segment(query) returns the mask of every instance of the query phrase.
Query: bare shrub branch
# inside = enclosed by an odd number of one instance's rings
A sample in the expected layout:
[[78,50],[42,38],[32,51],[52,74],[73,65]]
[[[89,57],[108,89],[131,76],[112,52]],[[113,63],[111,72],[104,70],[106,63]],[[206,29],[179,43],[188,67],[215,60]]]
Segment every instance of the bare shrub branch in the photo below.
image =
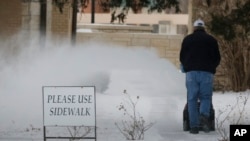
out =
[[229,125],[234,125],[247,124],[245,120],[245,118],[247,118],[246,106],[248,101],[249,95],[249,94],[245,96],[240,95],[236,97],[236,103],[233,105],[227,105],[226,108],[222,109],[219,109],[219,112],[217,117],[216,118],[216,124],[217,132],[219,133],[220,137],[221,138],[217,140],[220,141],[229,141],[228,129]]
[[122,102],[118,107],[119,110],[122,111],[126,119],[122,120],[120,125],[117,123],[115,123],[116,126],[123,136],[128,140],[140,140],[144,139],[145,132],[149,129],[155,124],[151,122],[152,123],[146,124],[146,122],[144,119],[137,110],[137,108],[136,107],[140,98],[138,95],[134,101],[131,96],[124,90],[124,93],[126,97],[123,104]]

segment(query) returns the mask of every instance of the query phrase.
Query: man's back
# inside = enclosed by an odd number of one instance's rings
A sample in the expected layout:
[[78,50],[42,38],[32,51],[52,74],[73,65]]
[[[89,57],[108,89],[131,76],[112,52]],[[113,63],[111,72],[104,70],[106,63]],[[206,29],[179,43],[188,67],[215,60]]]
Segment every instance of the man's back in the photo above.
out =
[[210,35],[206,33],[204,29],[200,29],[193,31],[195,32],[191,34],[184,38],[182,45],[182,48],[180,54],[180,60],[184,67],[184,70],[188,72],[189,71],[205,71],[213,73],[215,73],[215,70],[218,65],[220,60],[220,56],[218,46],[218,44],[215,38],[214,38]]
[[[195,134],[199,134],[199,129],[201,126],[204,132],[210,132],[208,119],[210,116],[210,110],[212,102],[213,84],[215,70],[218,65],[220,61],[220,55],[217,42],[215,38],[205,32],[205,23],[199,19],[194,22],[194,33],[185,37],[182,43],[182,46],[180,54],[180,60],[186,72],[187,101],[188,101],[189,124],[191,128],[189,133]],[[198,109],[198,99],[200,101],[200,105]]]

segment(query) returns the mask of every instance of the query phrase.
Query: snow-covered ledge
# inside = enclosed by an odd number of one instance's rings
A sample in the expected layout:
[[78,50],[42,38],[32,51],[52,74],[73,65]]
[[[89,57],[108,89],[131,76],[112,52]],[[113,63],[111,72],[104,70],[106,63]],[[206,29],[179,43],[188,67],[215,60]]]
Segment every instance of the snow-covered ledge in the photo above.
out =
[[78,24],[77,27],[77,31],[80,32],[122,32],[120,33],[129,32],[138,32],[143,33],[141,32],[151,33],[153,31],[153,27],[150,25],[139,25],[119,24]]

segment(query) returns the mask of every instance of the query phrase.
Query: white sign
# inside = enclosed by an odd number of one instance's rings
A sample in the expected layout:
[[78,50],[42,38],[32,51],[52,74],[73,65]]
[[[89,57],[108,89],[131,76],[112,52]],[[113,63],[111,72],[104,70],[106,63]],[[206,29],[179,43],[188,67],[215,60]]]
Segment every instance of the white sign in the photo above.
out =
[[43,94],[44,114],[43,112],[44,118],[44,126],[96,126],[96,117],[95,96],[95,87],[53,87],[47,86],[49,87],[43,87]]

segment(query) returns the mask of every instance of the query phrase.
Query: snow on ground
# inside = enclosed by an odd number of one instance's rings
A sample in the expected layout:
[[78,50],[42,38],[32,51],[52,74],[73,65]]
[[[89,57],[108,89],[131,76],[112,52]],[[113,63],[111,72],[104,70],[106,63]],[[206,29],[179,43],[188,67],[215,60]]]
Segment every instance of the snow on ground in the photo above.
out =
[[[104,141],[118,141],[125,140],[115,125],[116,122],[120,123],[125,117],[122,112],[118,110],[117,106],[124,100],[124,90],[134,98],[140,96],[137,108],[138,112],[143,116],[147,123],[154,122],[155,124],[146,132],[145,141],[216,141],[220,136],[216,131],[205,133],[201,132],[197,135],[193,135],[183,131],[182,126],[182,116],[183,108],[186,102],[186,91],[184,83],[185,79],[184,74],[180,73],[176,67],[166,60],[157,57],[156,53],[152,50],[141,47],[135,48],[125,48],[114,45],[106,45],[103,43],[88,43],[74,48],[66,47],[60,47],[56,48],[48,47],[42,50],[34,48],[26,48],[17,55],[12,57],[5,58],[1,55],[0,80],[0,140],[5,141],[11,141],[15,140],[24,141],[32,140],[36,141],[43,140],[43,115],[42,92],[42,86],[74,86],[95,85],[97,89],[97,100],[96,104],[97,108],[97,140]],[[229,92],[224,93],[218,92],[214,92],[213,102],[216,114],[229,105],[236,102],[236,98],[241,95],[244,97],[248,95],[249,91],[239,94]],[[250,108],[248,103],[246,112]],[[245,122],[250,123],[246,118]],[[225,126],[229,129],[229,124]]]

